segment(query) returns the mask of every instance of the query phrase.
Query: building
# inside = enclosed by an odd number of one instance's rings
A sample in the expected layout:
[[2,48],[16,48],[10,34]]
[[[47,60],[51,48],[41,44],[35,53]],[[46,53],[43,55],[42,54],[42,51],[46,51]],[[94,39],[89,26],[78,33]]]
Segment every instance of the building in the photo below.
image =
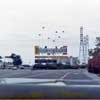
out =
[[58,64],[69,65],[73,66],[78,64],[78,58],[76,57],[68,56],[67,51],[67,46],[63,46],[59,48],[55,47],[56,48],[48,48],[45,46],[44,48],[38,47],[40,46],[36,46],[34,47],[35,51],[35,64],[52,64],[50,63],[54,64]]

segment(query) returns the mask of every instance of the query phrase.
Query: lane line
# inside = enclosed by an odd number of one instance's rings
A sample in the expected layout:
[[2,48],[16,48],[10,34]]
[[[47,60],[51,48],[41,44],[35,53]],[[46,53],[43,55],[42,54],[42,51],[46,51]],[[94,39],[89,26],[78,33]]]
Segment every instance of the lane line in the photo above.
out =
[[70,74],[72,73],[70,72],[66,73],[59,79],[64,79],[66,77]]
[[75,71],[68,72],[61,77],[60,79],[64,79],[66,77],[70,74],[75,74],[76,75],[80,74],[80,71],[79,71],[73,70]]

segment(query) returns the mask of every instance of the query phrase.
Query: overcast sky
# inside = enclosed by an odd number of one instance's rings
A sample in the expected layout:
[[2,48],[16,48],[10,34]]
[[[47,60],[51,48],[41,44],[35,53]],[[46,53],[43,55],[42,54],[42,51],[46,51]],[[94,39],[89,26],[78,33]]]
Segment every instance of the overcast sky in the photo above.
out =
[[[24,62],[28,62],[26,63],[32,62],[34,56],[33,45],[37,44],[41,45],[45,45],[49,44],[50,45],[54,45],[52,42],[52,39],[56,39],[56,45],[67,45],[68,47],[68,55],[71,55],[78,56],[79,48],[79,38],[80,26],[83,26],[85,35],[88,34],[90,39],[90,47],[92,47],[96,36],[100,36],[100,0],[0,0],[0,55],[5,56],[3,55],[8,55],[12,52],[14,52],[22,55],[22,58],[24,58]],[[59,41],[56,37],[60,35],[61,35],[61,39]],[[38,34],[42,33],[43,35],[39,38]],[[51,39],[51,40],[47,41],[47,40],[48,35]],[[42,26],[46,26],[44,30],[43,31]],[[58,32],[56,36],[55,34],[56,29]],[[66,32],[62,33],[63,29]],[[41,39],[46,38],[43,40]]]

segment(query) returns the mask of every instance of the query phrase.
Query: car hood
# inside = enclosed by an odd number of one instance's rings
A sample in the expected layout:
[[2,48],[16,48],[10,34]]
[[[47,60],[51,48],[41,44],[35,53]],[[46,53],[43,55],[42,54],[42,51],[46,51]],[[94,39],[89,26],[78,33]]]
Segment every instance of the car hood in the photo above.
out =
[[[94,84],[94,83],[90,85],[86,83],[96,82],[100,82],[100,81],[96,80],[95,81],[91,80],[70,80],[56,79],[42,79],[28,78],[0,78],[0,84],[24,84],[39,85],[43,85],[48,86],[46,85],[51,86],[66,86],[66,84],[69,85],[73,85],[77,86],[75,85],[80,86],[89,86],[87,87],[92,86],[94,86],[92,85],[98,86],[98,84]],[[100,88],[100,85],[99,86]]]
[[52,81],[51,82],[56,80],[44,79],[38,79],[24,78],[1,78],[0,81],[0,83],[4,84],[4,83],[8,84],[12,84],[23,83],[31,83],[44,82],[48,82]]
[[0,84],[36,84],[49,85],[57,85],[58,83],[62,83],[63,85],[63,82],[59,81],[61,82],[57,82],[57,80],[55,79],[37,79],[33,78],[35,79],[29,78],[1,78],[0,80]]

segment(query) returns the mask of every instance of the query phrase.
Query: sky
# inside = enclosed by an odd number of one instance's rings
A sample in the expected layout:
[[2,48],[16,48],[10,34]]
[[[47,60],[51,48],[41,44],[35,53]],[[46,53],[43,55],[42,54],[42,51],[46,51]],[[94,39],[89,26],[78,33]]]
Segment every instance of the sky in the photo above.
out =
[[[13,52],[21,55],[23,59],[24,63],[33,63],[34,57],[34,50],[33,46],[36,45],[44,46],[45,45],[53,46],[58,45],[56,46],[67,45],[68,47],[68,55],[77,56],[79,55],[79,50],[80,26],[83,26],[84,34],[85,35],[89,35],[89,39],[90,47],[91,49],[95,44],[95,37],[100,36],[100,10],[99,12],[100,6],[100,0],[0,0],[0,55],[2,56],[9,55]],[[55,44],[51,41],[54,39],[56,40]],[[38,34],[42,34],[41,38],[40,36],[39,38]],[[61,35],[61,39],[56,38]],[[41,29],[44,25],[45,29]],[[59,31],[56,35],[55,31]],[[47,38],[50,37],[49,41],[48,42]],[[64,33],[61,32],[64,30]]]

